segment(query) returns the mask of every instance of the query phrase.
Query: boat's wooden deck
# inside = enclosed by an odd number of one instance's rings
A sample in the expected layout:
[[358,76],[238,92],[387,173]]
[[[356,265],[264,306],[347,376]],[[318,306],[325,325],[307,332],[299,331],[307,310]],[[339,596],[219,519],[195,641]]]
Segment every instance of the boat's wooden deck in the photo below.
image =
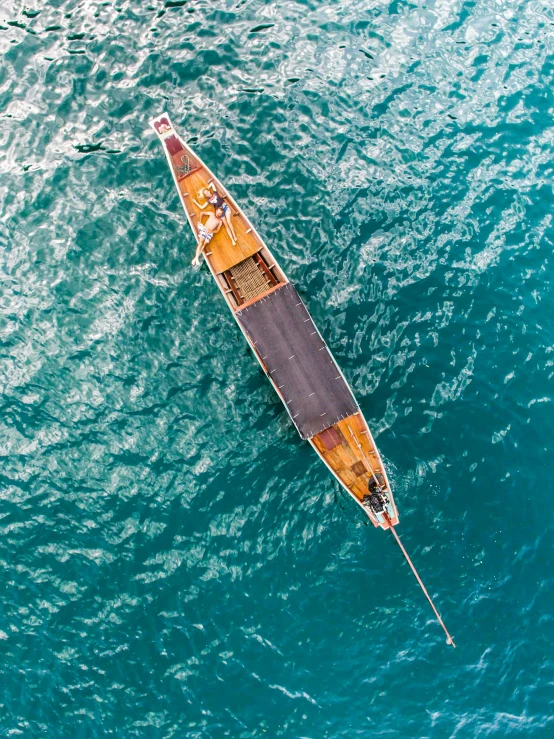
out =
[[[312,441],[317,451],[328,466],[339,478],[360,503],[368,492],[368,485],[371,475],[368,466],[368,462],[375,474],[380,474],[386,477],[378,451],[373,443],[364,420],[360,413],[356,413],[313,437]],[[394,526],[398,521],[396,514],[392,522]],[[352,433],[360,445],[362,452],[358,447]]]
[[[234,229],[237,236],[237,242],[234,246],[223,224],[219,233],[215,234],[205,250],[211,265],[216,273],[222,273],[251,256],[261,249],[262,245],[251,228],[241,211],[229,195],[224,199],[231,209]],[[213,207],[209,206],[203,210],[194,206],[193,198],[203,205],[203,201],[198,198],[198,193],[201,189],[206,188],[212,179],[210,175],[204,168],[201,167],[179,180],[179,187],[184,197],[185,209],[196,227],[201,213],[213,213]],[[226,194],[219,182],[213,182],[221,196]]]

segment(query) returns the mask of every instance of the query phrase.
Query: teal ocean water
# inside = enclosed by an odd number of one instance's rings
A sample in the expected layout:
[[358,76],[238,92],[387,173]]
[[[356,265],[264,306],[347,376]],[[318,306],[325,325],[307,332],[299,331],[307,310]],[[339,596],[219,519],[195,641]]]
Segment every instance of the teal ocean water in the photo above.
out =
[[[11,1],[0,8],[0,345],[0,529],[0,736],[80,737],[353,739],[546,738],[554,736],[552,443],[553,349],[554,13],[546,2],[496,0],[410,2],[209,0]],[[161,150],[147,121],[163,109],[237,198],[295,282],[353,389],[387,463],[400,513],[398,530],[459,647],[451,650],[390,534],[368,526],[295,429],[257,366],[206,271],[190,269],[194,245]]]

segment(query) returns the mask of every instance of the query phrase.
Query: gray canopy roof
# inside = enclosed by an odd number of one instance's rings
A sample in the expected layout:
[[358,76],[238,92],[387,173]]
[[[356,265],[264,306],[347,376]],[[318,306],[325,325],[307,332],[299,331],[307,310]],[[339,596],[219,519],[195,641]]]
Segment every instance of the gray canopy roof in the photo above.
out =
[[357,411],[358,407],[347,384],[341,374],[325,343],[319,334],[307,310],[293,285],[287,284],[237,313],[237,318],[254,344],[277,387],[282,395],[288,411],[301,437],[307,439]]

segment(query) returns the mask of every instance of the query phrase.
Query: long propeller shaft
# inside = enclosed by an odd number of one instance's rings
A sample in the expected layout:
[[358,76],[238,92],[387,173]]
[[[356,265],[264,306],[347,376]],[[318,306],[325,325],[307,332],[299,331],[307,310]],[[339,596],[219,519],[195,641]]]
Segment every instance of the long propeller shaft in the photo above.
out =
[[389,524],[390,529],[394,536],[411,569],[435,614],[438,621],[442,627],[447,637],[447,644],[451,644],[455,648],[456,646],[432,600],[421,579],[410,558],[406,551],[387,514],[385,514]]

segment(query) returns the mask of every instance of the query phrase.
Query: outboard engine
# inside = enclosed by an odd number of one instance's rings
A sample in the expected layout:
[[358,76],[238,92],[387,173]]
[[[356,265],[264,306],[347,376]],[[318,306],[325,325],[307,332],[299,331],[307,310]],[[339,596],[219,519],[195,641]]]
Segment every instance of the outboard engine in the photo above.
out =
[[369,494],[366,494],[363,499],[363,504],[370,509],[376,515],[385,513],[387,509],[388,499],[386,494],[385,481],[383,476],[379,472],[375,476],[371,476],[368,482],[368,488]]
[[382,513],[386,511],[387,501],[386,496],[379,489],[379,492],[374,492],[369,495],[366,494],[363,499],[363,502],[366,507],[369,507],[374,514],[378,514]]

